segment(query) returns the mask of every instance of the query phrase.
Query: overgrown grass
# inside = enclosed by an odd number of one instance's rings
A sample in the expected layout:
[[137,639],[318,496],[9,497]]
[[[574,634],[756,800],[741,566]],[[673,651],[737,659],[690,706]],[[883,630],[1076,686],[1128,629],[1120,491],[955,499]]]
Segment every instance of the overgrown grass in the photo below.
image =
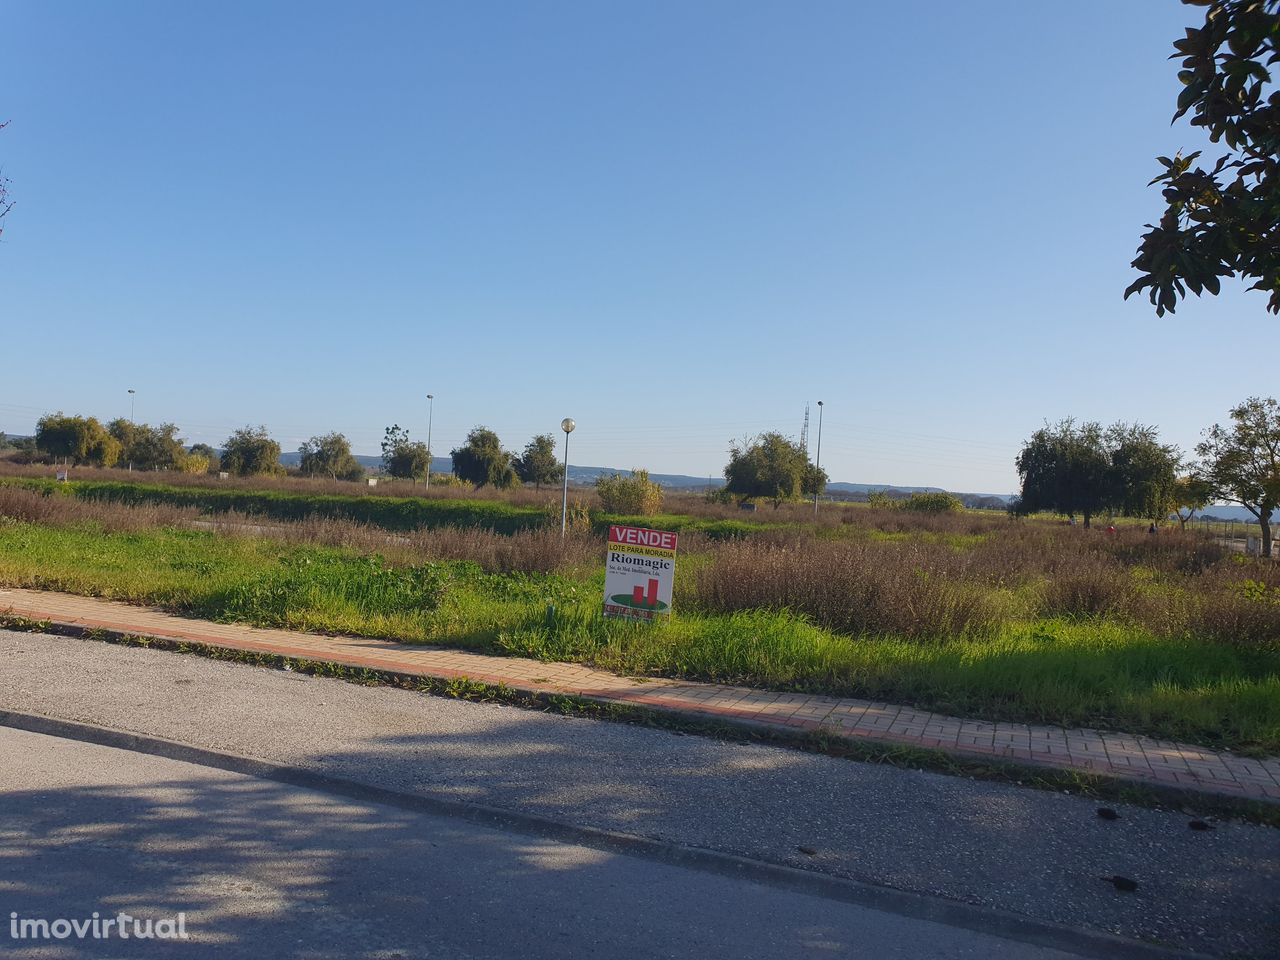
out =
[[[1187,628],[1157,630],[1137,616],[1081,611],[1050,613],[1042,578],[1075,570],[1061,555],[1030,562],[1022,554],[1043,547],[1012,531],[1002,551],[986,540],[965,553],[939,543],[768,543],[719,543],[692,537],[695,553],[680,562],[680,615],[655,626],[603,620],[599,615],[603,576],[598,567],[563,563],[535,572],[504,572],[467,559],[422,560],[396,544],[380,555],[347,548],[193,530],[145,529],[92,517],[39,522],[11,518],[0,522],[0,583],[152,603],[198,617],[325,632],[342,632],[599,665],[633,674],[683,677],[905,702],[962,715],[1108,727],[1251,751],[1280,752],[1280,654],[1266,633],[1274,586],[1263,569],[1156,545],[1103,543],[1097,555],[1121,565],[1138,609],[1152,596],[1183,597],[1190,577],[1263,612],[1253,640],[1227,643]],[[800,583],[844,564],[843,579]],[[900,581],[905,594],[887,596],[884,585]],[[883,582],[865,593],[874,567]],[[789,550],[800,556],[802,567],[788,566]],[[945,630],[936,629],[935,617],[951,618]],[[806,560],[805,550],[835,550]]]

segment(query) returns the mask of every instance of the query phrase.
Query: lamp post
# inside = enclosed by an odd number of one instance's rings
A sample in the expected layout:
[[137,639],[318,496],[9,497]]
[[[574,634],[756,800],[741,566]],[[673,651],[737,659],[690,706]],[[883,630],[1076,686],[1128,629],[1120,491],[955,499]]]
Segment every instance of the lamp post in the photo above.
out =
[[431,444],[433,413],[433,395],[428,394],[429,408],[428,442],[427,446],[428,458],[426,477],[425,489],[429,490],[432,459]]
[[[130,388],[127,391],[130,396],[131,411],[130,418],[130,425],[133,426],[135,422],[135,405],[136,393],[134,389]],[[128,472],[131,472],[132,468],[131,458],[128,462]]]
[[562,503],[562,540],[565,536],[567,528],[567,497],[568,475],[568,451],[569,435],[576,427],[575,421],[571,418],[564,418],[561,423],[561,428],[565,434],[564,469]]
[[814,500],[814,515],[817,516],[820,484],[820,462],[821,440],[823,409],[823,401],[818,400],[819,414],[819,418],[817,446],[815,456],[815,470],[814,483],[815,487]]

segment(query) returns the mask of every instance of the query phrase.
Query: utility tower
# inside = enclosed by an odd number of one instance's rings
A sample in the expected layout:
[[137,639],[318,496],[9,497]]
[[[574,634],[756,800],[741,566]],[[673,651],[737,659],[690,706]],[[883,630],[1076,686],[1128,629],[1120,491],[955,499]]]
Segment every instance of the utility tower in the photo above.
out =
[[800,443],[804,451],[807,459],[807,443],[809,426],[810,410],[809,403],[806,402],[803,425],[800,437]]

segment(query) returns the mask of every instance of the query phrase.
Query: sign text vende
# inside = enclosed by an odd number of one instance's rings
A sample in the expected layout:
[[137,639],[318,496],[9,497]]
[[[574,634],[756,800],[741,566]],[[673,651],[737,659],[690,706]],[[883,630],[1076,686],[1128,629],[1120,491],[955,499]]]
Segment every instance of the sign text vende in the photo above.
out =
[[604,615],[651,621],[657,616],[670,613],[671,609],[675,559],[678,537],[676,533],[622,525],[610,525],[606,566]]
[[642,528],[614,525],[610,525],[609,532],[609,542],[614,543],[624,543],[675,551],[677,543],[677,534],[672,532],[660,531]]

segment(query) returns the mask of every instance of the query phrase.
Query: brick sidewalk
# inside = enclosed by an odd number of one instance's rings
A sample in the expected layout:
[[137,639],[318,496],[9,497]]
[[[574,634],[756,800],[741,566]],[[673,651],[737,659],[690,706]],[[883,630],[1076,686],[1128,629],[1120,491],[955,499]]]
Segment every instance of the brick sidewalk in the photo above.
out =
[[665,679],[631,679],[577,664],[553,663],[347,637],[334,637],[220,624],[177,617],[153,609],[58,593],[0,588],[0,613],[64,624],[342,664],[433,678],[463,678],[543,694],[569,694],[604,702],[668,710],[706,720],[724,719],[784,731],[818,731],[851,739],[944,750],[961,757],[997,758],[1240,798],[1280,801],[1280,759],[1254,760],[1208,749],[1132,735],[1002,722],[972,721],[885,703]]

